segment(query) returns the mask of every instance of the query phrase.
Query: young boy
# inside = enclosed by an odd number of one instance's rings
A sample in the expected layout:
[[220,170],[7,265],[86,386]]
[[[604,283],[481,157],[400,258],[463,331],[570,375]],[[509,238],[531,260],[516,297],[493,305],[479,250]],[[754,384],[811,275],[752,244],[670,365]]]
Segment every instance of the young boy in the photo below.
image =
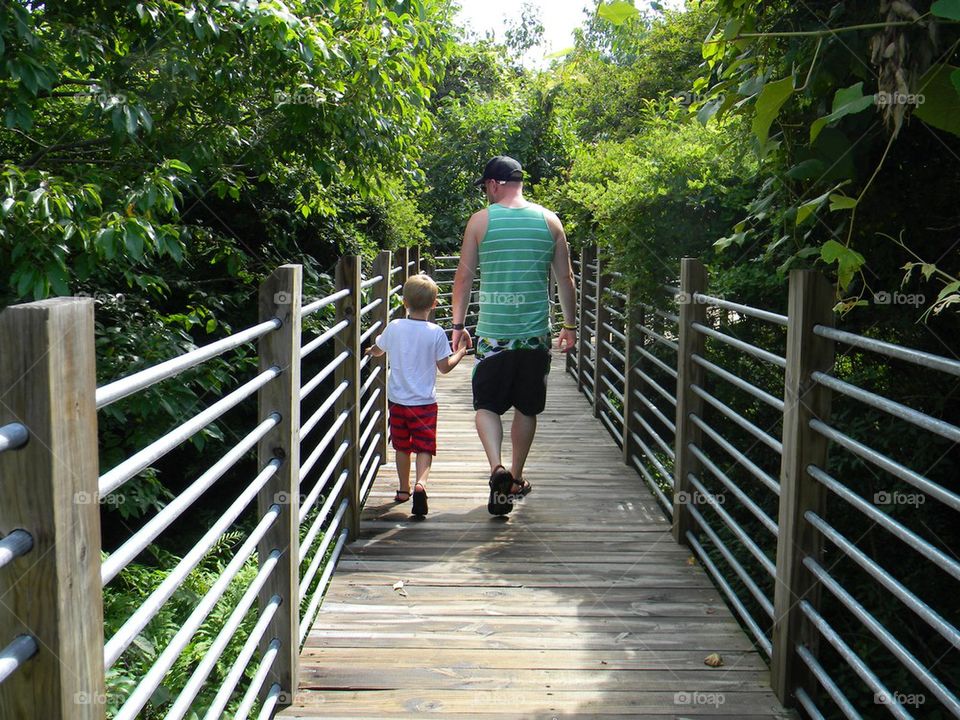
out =
[[410,453],[416,453],[416,480],[413,495],[412,514],[423,517],[428,511],[425,485],[436,449],[436,430],[437,410],[435,386],[437,371],[446,374],[459,364],[467,349],[464,343],[456,352],[451,352],[450,344],[442,328],[426,319],[436,305],[438,290],[436,283],[425,273],[409,277],[403,286],[402,295],[408,318],[392,320],[366,352],[376,357],[388,353],[390,372],[387,389],[391,443],[395,449],[399,486],[394,501],[400,503],[410,500]]

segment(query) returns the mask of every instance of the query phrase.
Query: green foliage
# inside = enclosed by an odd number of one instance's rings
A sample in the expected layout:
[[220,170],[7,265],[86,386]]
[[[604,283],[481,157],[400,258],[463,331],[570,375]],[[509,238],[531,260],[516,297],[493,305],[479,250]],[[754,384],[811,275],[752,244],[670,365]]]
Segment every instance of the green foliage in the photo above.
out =
[[[107,714],[112,717],[167,646],[199,601],[217,581],[246,536],[240,532],[230,532],[220,538],[198,567],[189,574],[183,583],[107,674]],[[148,704],[138,716],[146,720],[163,718],[210,647],[224,623],[257,573],[257,563],[255,553],[228,586],[224,594],[175,662]],[[107,638],[115,634],[151,593],[157,589],[180,558],[152,545],[150,549],[158,566],[131,563],[104,591],[104,631]],[[192,705],[196,718],[212,701],[255,623],[258,610],[254,603]],[[231,716],[242,696],[241,692],[235,694],[227,709],[227,716]],[[252,666],[243,672],[246,679],[251,679],[256,667]]]
[[506,154],[517,158],[525,168],[528,189],[534,191],[543,179],[558,176],[568,164],[571,150],[576,141],[567,114],[556,107],[557,88],[536,75],[525,75],[511,64],[505,48],[483,42],[459,47],[450,59],[447,85],[441,89],[436,102],[436,125],[425,149],[423,166],[428,179],[428,186],[423,199],[423,209],[433,218],[426,231],[432,245],[439,249],[457,248],[466,218],[482,206],[482,197],[473,185],[487,160],[494,155]]
[[[869,307],[869,296],[897,286],[903,253],[933,258],[943,270],[918,285],[935,296],[957,275],[951,237],[890,214],[891,200],[900,194],[899,178],[908,171],[915,187],[923,189],[922,216],[953,216],[957,174],[927,174],[928,158],[960,163],[960,86],[954,83],[960,39],[952,2],[798,4],[723,0],[716,3],[716,25],[702,46],[706,69],[694,88],[703,94],[701,118],[741,115],[752,121],[757,155],[766,161],[765,171],[777,179],[765,185],[740,225],[749,230],[765,259],[779,262],[782,270],[809,265],[819,259],[832,265],[840,256],[851,260],[836,265],[839,308]],[[902,237],[899,249],[882,241],[892,236]],[[841,184],[849,185],[843,196],[834,194]],[[829,242],[846,248],[842,256]]]
[[724,152],[732,134],[738,133],[733,126],[702,127],[675,101],[647,102],[641,115],[644,132],[621,142],[598,142],[582,148],[577,155],[568,181],[551,183],[545,195],[564,219],[569,236],[578,244],[596,242],[607,248],[617,270],[651,290],[659,283],[675,281],[680,256],[702,254],[709,245],[707,238],[714,237],[725,230],[749,195],[749,181],[755,169],[749,158]]

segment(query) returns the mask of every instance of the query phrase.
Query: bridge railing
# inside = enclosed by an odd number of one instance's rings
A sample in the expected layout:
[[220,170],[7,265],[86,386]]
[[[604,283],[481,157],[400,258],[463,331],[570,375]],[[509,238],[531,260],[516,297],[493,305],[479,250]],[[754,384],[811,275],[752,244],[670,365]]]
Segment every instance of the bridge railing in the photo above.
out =
[[[676,540],[688,544],[759,648],[771,659],[772,686],[783,703],[802,707],[810,717],[960,717],[960,633],[955,599],[960,567],[943,529],[956,528],[960,499],[956,468],[958,429],[948,405],[938,415],[849,382],[851,368],[876,367],[877,385],[889,387],[892,370],[960,375],[960,362],[834,328],[833,288],[815,272],[791,272],[785,314],[752,307],[708,293],[706,269],[696,259],[683,260],[679,286],[662,289],[674,302],[634,297],[594,248],[585,248],[574,264],[579,289],[580,347],[566,365],[598,415],[671,519]],[[908,447],[871,448],[872,429],[883,422],[916,429],[926,457],[945,458],[917,468]],[[901,496],[914,499],[913,509],[895,501]]]
[[[169,695],[150,711],[176,720],[194,712],[205,718],[271,717],[276,708],[290,703],[297,686],[299,654],[345,542],[358,534],[361,506],[387,453],[386,362],[360,352],[399,310],[397,296],[407,275],[419,271],[418,249],[396,253],[381,252],[365,275],[358,257],[340,258],[332,293],[310,302],[302,297],[302,267],[283,265],[262,283],[259,294],[259,323],[207,345],[96,388],[92,300],[63,298],[7,308],[0,315],[0,557],[0,717],[86,718],[141,718],[149,702]],[[104,472],[98,471],[97,412],[120,400],[182,377],[185,371],[255,343],[259,366],[253,376]],[[242,438],[101,560],[100,508],[165,456],[238,407],[252,403],[257,398],[256,420]],[[163,567],[163,578],[109,638],[104,637],[103,596],[105,586],[123,578],[125,569],[176,523],[188,521],[199,499],[215,487],[233,500],[172,567]],[[111,687],[107,674],[124,668],[125,656],[229,532],[243,532],[219,571],[133,686]],[[162,687],[169,672],[201,628],[213,638],[182,687]],[[226,619],[216,628],[208,624],[215,608]],[[256,455],[252,478],[236,481]],[[232,607],[223,607],[227,597],[237,598]]]

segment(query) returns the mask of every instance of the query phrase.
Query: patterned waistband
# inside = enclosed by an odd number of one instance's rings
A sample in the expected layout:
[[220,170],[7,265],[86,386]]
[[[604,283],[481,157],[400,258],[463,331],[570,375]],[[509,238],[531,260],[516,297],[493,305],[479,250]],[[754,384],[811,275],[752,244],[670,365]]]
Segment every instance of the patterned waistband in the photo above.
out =
[[545,335],[523,338],[500,339],[481,337],[476,338],[475,349],[476,359],[482,359],[487,356],[506,350],[526,349],[531,350],[549,350],[551,345],[551,335]]

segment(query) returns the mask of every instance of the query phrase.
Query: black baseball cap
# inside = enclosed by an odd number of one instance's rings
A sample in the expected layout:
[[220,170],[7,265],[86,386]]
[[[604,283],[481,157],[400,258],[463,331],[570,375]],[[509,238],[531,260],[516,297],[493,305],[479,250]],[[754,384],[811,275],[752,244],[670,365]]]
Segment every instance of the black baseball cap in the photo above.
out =
[[489,160],[486,164],[481,178],[475,181],[475,185],[481,185],[486,181],[491,179],[503,182],[523,180],[523,172],[521,164],[516,160],[508,156],[496,156]]

